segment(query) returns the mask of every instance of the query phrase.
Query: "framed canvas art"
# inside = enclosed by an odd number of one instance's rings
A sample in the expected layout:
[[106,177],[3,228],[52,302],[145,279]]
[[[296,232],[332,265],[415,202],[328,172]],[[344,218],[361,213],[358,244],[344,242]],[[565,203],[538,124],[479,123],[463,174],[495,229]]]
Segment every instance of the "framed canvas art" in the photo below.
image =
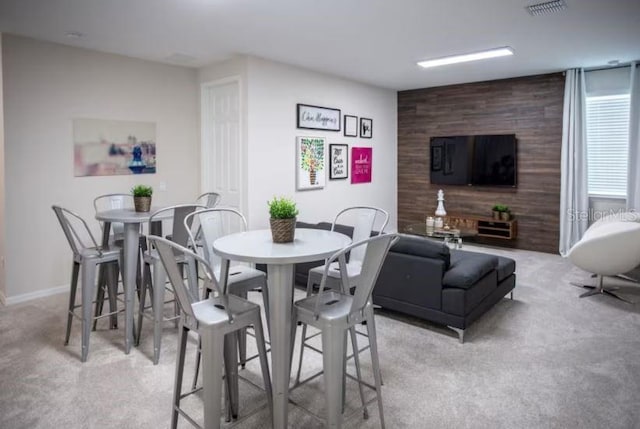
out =
[[358,116],[344,115],[344,136],[351,137],[358,137]]
[[366,118],[360,118],[360,137],[363,138],[372,138],[372,119]]
[[341,111],[338,109],[302,104],[297,104],[297,128],[306,129],[332,131],[340,131],[341,127]]
[[74,154],[74,177],[86,176],[126,175],[135,174],[154,174],[156,170],[156,124],[152,122],[76,118],[72,120],[73,130]]
[[325,180],[326,176],[325,169],[325,138],[321,137],[297,137],[296,141],[297,149],[296,155],[297,171],[296,182],[297,180],[297,190],[322,189],[325,185]]
[[368,147],[353,147],[352,150],[351,173],[351,184],[364,183],[370,183],[372,179],[372,148]]
[[348,169],[349,165],[348,160],[348,144],[331,144],[329,149],[330,171],[330,180],[340,179],[344,179],[348,178]]

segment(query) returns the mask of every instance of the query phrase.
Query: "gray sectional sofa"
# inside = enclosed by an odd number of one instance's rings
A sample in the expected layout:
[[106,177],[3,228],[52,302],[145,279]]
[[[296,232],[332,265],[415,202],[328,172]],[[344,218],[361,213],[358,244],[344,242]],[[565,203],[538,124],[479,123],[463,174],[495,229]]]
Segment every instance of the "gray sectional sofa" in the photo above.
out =
[[[373,303],[383,308],[392,310],[447,326],[455,330],[458,334],[461,343],[464,339],[464,332],[467,327],[515,288],[515,261],[509,258],[462,250],[451,250],[442,243],[418,236],[402,235],[400,240],[390,249],[373,292]],[[322,264],[322,261],[297,264],[295,271],[296,284],[306,286],[309,269]],[[316,224],[297,222],[297,228],[331,229],[331,223],[323,222]],[[337,225],[336,231],[352,236],[352,227]]]
[[514,289],[516,277],[515,272],[515,261],[509,258],[463,250],[451,250],[444,244],[422,237],[403,235],[399,242],[390,249],[373,292],[373,302],[381,307],[417,317],[450,327],[458,333],[461,343],[464,339],[464,332],[467,327]]

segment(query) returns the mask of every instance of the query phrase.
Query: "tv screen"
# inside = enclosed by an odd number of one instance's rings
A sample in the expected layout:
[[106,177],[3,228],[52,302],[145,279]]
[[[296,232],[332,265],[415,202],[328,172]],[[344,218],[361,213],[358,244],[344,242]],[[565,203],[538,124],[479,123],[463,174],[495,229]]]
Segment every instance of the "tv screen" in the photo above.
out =
[[431,164],[430,173],[430,179],[433,184],[494,186],[504,186],[515,187],[517,182],[517,151],[515,134],[507,135],[492,135],[435,137],[431,138],[430,145]]

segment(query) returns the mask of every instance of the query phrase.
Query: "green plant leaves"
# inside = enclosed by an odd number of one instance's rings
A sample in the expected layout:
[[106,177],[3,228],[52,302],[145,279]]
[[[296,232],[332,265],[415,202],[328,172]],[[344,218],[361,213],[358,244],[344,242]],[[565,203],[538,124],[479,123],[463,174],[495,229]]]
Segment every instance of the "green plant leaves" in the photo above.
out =
[[269,211],[271,218],[276,219],[283,219],[294,218],[299,213],[297,209],[296,204],[293,200],[283,197],[274,197],[272,201],[268,201]]
[[493,206],[492,210],[498,212],[510,212],[509,206],[501,204],[497,204]]
[[151,197],[153,192],[153,190],[151,186],[140,185],[136,185],[131,189],[131,193],[132,193],[134,197]]

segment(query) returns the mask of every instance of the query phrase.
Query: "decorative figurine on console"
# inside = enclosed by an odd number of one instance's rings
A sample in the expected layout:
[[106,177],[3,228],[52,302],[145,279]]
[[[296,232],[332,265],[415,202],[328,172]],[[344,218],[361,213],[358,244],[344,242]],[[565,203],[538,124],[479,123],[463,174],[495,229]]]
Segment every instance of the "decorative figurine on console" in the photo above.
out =
[[444,207],[444,193],[442,189],[440,189],[437,194],[438,204],[435,213],[436,218],[435,219],[435,225],[434,225],[436,229],[442,229],[444,225],[444,217],[447,213]]

